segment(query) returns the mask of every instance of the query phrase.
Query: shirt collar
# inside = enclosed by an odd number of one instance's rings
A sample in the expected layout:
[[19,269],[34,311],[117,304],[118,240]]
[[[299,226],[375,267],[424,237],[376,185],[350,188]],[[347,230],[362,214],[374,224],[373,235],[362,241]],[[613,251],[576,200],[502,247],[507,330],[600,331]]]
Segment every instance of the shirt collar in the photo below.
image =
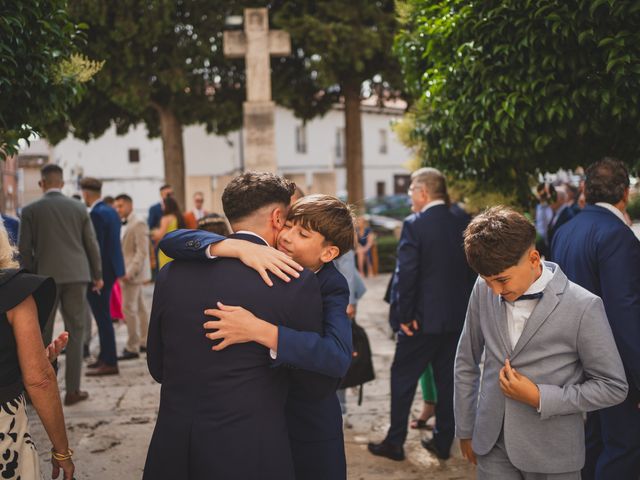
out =
[[102,198],[98,198],[89,208],[89,212],[90,212],[94,209],[96,205],[102,201]]
[[542,267],[542,272],[540,276],[529,288],[525,293],[525,295],[528,295],[537,293],[542,292],[553,278],[553,273],[543,262]]
[[45,195],[51,193],[62,193],[62,190],[59,188],[49,188],[51,189],[47,189],[44,193]]
[[598,202],[594,205],[604,208],[608,210],[621,220],[626,226],[626,221],[622,212],[617,208],[611,204],[606,202]]
[[249,231],[245,230],[238,230],[240,231],[236,231],[233,233],[240,234],[245,234],[252,235],[259,238],[260,239],[266,244],[270,246],[269,242],[268,242],[262,237],[254,232]]
[[436,199],[438,200],[434,200],[425,205],[421,210],[421,212],[424,212],[429,209],[433,207],[441,205],[445,205],[446,203],[445,201],[441,199]]

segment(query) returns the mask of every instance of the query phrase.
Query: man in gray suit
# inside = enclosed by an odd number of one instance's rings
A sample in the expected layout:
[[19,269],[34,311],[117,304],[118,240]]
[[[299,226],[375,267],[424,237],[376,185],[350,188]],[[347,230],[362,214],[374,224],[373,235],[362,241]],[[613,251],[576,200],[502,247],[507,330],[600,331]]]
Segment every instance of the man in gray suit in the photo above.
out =
[[49,344],[52,338],[54,317],[59,303],[65,326],[69,334],[69,340],[66,350],[66,369],[65,373],[66,387],[65,405],[71,405],[88,398],[88,393],[80,390],[80,383],[82,363],[82,347],[84,331],[84,320],[88,307],[86,295],[88,283],[93,282],[93,289],[99,291],[102,287],[101,257],[94,230],[86,209],[82,203],[63,195],[61,189],[64,185],[62,169],[58,165],[49,164],[42,167],[39,185],[44,192],[44,196],[23,208],[19,239],[19,249],[24,267],[34,273],[53,277],[57,286],[56,306],[44,329],[43,335],[45,344]]
[[[465,324],[456,355],[454,399],[456,434],[460,439],[463,455],[470,461],[478,464],[478,478],[482,480],[533,479],[578,480],[585,460],[583,413],[616,405],[625,399],[628,388],[622,363],[600,298],[570,281],[555,263],[542,262],[535,246],[536,229],[523,215],[503,207],[495,207],[475,218],[465,231],[465,251],[470,265],[480,276],[470,298]],[[483,352],[485,356],[483,372],[479,369]]]

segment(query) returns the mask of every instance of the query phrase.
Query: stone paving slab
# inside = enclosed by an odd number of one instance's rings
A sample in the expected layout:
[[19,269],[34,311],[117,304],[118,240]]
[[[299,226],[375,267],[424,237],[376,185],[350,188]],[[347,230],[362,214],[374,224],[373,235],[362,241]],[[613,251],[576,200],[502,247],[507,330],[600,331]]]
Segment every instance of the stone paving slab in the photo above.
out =
[[[148,445],[152,434],[157,414],[160,387],[148,374],[145,358],[120,362],[120,375],[100,378],[83,378],[82,388],[90,393],[90,400],[64,409],[71,446],[75,450],[76,476],[77,480],[136,480],[141,478]],[[388,280],[388,274],[365,280],[369,290],[359,305],[358,320],[367,330],[371,341],[377,378],[365,386],[363,405],[357,406],[357,391],[347,392],[348,412],[345,418],[345,444],[347,456],[349,480],[446,480],[475,478],[474,470],[461,458],[456,445],[451,460],[442,463],[420,446],[421,431],[410,431],[405,447],[408,460],[396,462],[370,455],[366,448],[368,442],[382,440],[388,426],[390,401],[389,390],[389,370],[395,347],[387,325],[387,307],[382,299]],[[30,410],[31,430],[40,452],[44,478],[50,478],[49,453],[50,444],[35,412]],[[127,334],[125,325],[120,324],[115,328],[119,351],[125,345]],[[59,380],[62,390],[64,385],[64,357],[61,357]],[[413,408],[415,416],[420,412],[421,400],[419,391]],[[152,286],[145,289],[146,301],[151,304]],[[98,352],[97,337],[93,337],[92,352]],[[55,332],[62,331],[62,321],[58,318]]]

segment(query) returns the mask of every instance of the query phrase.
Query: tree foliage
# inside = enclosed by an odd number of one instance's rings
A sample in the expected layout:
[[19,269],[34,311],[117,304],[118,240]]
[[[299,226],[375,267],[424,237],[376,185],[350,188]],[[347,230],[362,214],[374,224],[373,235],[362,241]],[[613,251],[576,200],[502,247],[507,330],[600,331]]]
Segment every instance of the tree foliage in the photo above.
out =
[[[341,97],[344,101],[345,111],[347,185],[350,202],[361,206],[363,198],[361,121],[359,112],[363,84],[371,88],[388,91],[395,85],[401,84],[398,65],[391,51],[397,24],[393,0],[330,0],[319,2],[311,0],[276,0],[271,3],[274,25],[291,33],[294,55],[275,67],[274,96],[278,103],[291,107],[298,116],[307,119],[324,112]],[[286,78],[297,79],[287,89]]]
[[405,15],[403,28],[396,40],[395,50],[400,60],[407,90],[417,99],[415,137],[423,143],[424,161],[460,175],[475,177],[503,190],[519,189],[522,198],[527,188],[527,173],[584,165],[603,155],[613,155],[634,163],[640,156],[640,4],[621,0],[542,0],[487,2],[464,0],[406,0],[403,5]]
[[99,66],[75,54],[81,37],[66,11],[66,0],[35,0],[27,2],[19,0],[4,0],[0,5],[0,158],[15,153],[20,140],[41,132],[43,125],[66,114],[68,108],[83,90],[82,82],[88,80]]

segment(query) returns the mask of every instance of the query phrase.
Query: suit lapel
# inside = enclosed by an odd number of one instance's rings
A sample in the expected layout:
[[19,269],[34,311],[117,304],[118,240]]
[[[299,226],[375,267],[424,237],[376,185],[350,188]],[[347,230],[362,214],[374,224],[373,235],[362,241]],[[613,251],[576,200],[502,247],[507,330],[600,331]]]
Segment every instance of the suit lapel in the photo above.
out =
[[524,329],[518,341],[513,350],[511,358],[516,357],[528,343],[538,330],[546,321],[559,303],[559,296],[564,290],[568,282],[567,278],[557,265],[553,264],[554,268],[554,276],[545,289],[543,297],[541,298],[526,322]]
[[508,357],[512,356],[511,355],[511,351],[512,351],[510,339],[508,332],[506,306],[499,296],[493,295],[494,307],[498,313],[495,317],[497,320],[497,327],[498,331]]

